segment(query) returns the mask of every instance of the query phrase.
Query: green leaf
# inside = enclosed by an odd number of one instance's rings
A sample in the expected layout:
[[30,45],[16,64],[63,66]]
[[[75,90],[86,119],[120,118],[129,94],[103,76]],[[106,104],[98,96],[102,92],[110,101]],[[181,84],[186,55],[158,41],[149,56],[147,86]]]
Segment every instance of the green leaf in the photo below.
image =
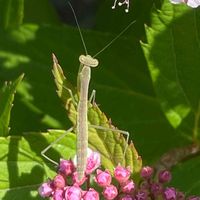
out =
[[171,125],[175,128],[181,127],[183,134],[190,134],[190,137],[196,140],[199,134],[199,124],[200,102],[200,93],[198,87],[200,83],[199,74],[200,76],[200,71],[199,67],[200,63],[199,55],[200,51],[199,44],[199,36],[197,33],[200,27],[198,22],[200,13],[198,9],[193,9],[189,8],[185,5],[173,5],[167,0],[165,0],[162,6],[161,10],[154,10],[152,14],[152,23],[150,27],[146,26],[147,44],[142,44],[148,64],[155,90],[163,110]]
[[4,27],[5,29],[16,28],[20,26],[22,24],[24,15],[24,0],[9,0],[5,1],[1,0],[0,3],[0,12],[2,13],[2,17],[0,19],[0,26]]
[[[128,147],[124,157],[124,151],[127,144],[124,137],[118,132],[114,132],[109,130],[101,130],[97,128],[93,128],[89,126],[89,136],[88,140],[90,146],[93,150],[97,150],[101,155],[102,162],[102,166],[107,169],[113,172],[114,168],[120,163],[124,166],[131,166],[131,171],[135,174],[139,173],[142,165],[142,159],[138,154],[132,142]],[[72,101],[69,97],[69,92],[72,88],[71,84],[66,78],[63,73],[62,69],[58,63],[57,59],[54,57],[53,73],[58,90],[58,96],[60,97],[68,111],[68,115],[74,126],[76,125],[77,113],[76,109]],[[117,130],[107,118],[106,116],[99,108],[96,104],[89,104],[88,113],[88,122],[89,124],[98,126],[109,129],[115,129]],[[75,96],[79,94],[76,93]]]
[[[199,123],[200,109],[200,94],[198,86],[200,83],[199,74],[200,76],[200,71],[199,67],[200,63],[199,57],[200,53],[199,42],[199,18],[200,13],[198,9],[192,9],[184,5],[172,5],[169,0],[164,0],[161,10],[153,9],[152,13],[151,24],[150,26],[146,26],[147,43],[142,43],[142,45],[147,61],[154,88],[162,109],[169,122],[179,136],[176,140],[175,138],[173,142],[177,146],[174,150],[171,145],[169,149],[160,160],[168,167],[173,169],[173,180],[172,185],[187,193],[187,195],[195,194],[199,195],[199,177],[196,171],[199,167],[198,157],[199,149],[199,133],[200,127]],[[184,148],[192,144],[197,147],[197,151],[192,148]],[[161,137],[165,137],[168,135],[164,135],[161,131]],[[194,156],[194,160],[190,158]],[[187,162],[183,162],[186,158]]]
[[24,8],[24,23],[28,23],[47,24],[61,24],[58,14],[56,11],[56,9],[55,2],[50,1],[46,0],[41,1],[37,0],[27,0],[29,1],[25,1]]
[[0,136],[4,136],[4,137],[9,135],[9,129],[11,109],[12,109],[14,98],[17,86],[18,86],[23,78],[24,74],[20,75],[15,81],[11,82],[6,82],[4,86],[0,91]]
[[[11,136],[6,138],[0,137],[0,168],[2,169],[0,175],[0,199],[41,199],[38,194],[37,190],[41,183],[49,177],[53,177],[55,174],[55,166],[49,163],[42,157],[40,152],[45,148],[51,143],[58,137],[64,133],[63,131],[55,130],[54,131],[50,130],[49,133],[27,133],[23,136]],[[53,146],[46,154],[51,158],[58,162],[61,157],[67,159],[71,158],[75,153],[75,138],[74,134],[68,133],[64,139],[58,143]]]
[[[52,3],[47,0],[40,1],[36,0],[31,0],[27,1],[21,0],[9,0],[3,1],[5,0],[0,0],[0,11],[1,15],[0,22],[0,27],[2,27],[5,29],[11,29],[18,28],[23,22],[28,23],[32,22],[42,24],[42,23],[51,24],[60,24],[60,22],[57,15]],[[37,10],[37,14],[35,14],[36,12]]]
[[[69,129],[71,123],[67,121],[66,112],[60,104],[60,100],[55,94],[55,86],[52,79],[51,67],[52,63],[50,55],[55,52],[63,66],[65,66],[64,70],[71,82],[75,85],[79,64],[78,58],[83,52],[79,34],[77,30],[66,26],[62,26],[23,24],[19,29],[10,32],[6,34],[0,30],[0,66],[0,80],[12,79],[15,73],[21,73],[22,70],[26,75],[26,79],[18,88],[18,94],[15,100],[15,108],[12,113],[14,117],[11,120],[11,126],[16,128],[11,130],[13,135],[29,130],[38,131],[50,128]],[[157,100],[154,96],[153,90],[139,42],[128,37],[121,37],[105,51],[98,58],[100,64],[97,69],[92,70],[91,89],[96,89],[97,93],[96,98],[102,109],[105,113],[112,117],[114,124],[121,129],[126,130],[130,132],[130,137],[140,150],[139,154],[146,160],[151,162],[155,160],[168,149],[186,141],[179,139],[180,135],[175,132],[170,126],[161,111]],[[83,31],[84,37],[91,55],[93,55],[97,52],[116,36],[114,35],[102,32],[88,31]]]
[[[69,81],[67,81],[62,69],[58,62],[58,61],[55,55],[53,53],[53,68],[52,72],[54,77],[54,79],[57,89],[57,93],[58,95],[62,100],[65,104],[66,109],[68,109],[68,101],[71,97],[75,91],[75,89]],[[72,94],[70,96],[70,92],[71,90]]]
[[[199,173],[200,162],[199,155],[198,157],[194,157],[191,159],[184,161],[186,162],[180,163],[172,170],[172,176],[173,178],[171,184],[172,185],[177,188],[181,191],[184,191],[187,196],[192,195],[200,195],[200,189],[199,191],[200,185],[200,181],[199,176],[197,176]],[[182,179],[179,177],[184,177],[184,181],[179,179]]]

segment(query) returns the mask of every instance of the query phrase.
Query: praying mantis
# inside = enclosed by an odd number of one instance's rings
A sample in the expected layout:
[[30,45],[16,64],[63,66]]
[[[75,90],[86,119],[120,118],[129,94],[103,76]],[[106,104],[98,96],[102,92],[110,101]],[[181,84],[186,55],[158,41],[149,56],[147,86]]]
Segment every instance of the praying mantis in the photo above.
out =
[[[71,97],[73,103],[77,109],[77,116],[76,125],[70,128],[62,135],[58,138],[52,143],[43,150],[42,149],[41,155],[48,160],[57,166],[59,164],[44,154],[55,144],[64,137],[68,133],[76,129],[77,138],[76,149],[77,149],[76,153],[77,157],[76,164],[77,162],[77,172],[78,180],[81,180],[84,176],[87,162],[88,140],[88,130],[89,126],[93,128],[102,130],[109,131],[117,132],[126,136],[126,145],[124,151],[125,155],[128,144],[129,136],[129,132],[121,130],[110,128],[100,126],[96,125],[88,124],[88,103],[94,102],[96,92],[97,91],[93,90],[91,95],[92,96],[88,97],[89,85],[91,77],[91,68],[96,68],[99,63],[95,57],[98,55],[108,47],[128,29],[135,21],[131,22],[128,26],[99,52],[93,56],[91,56],[87,53],[87,49],[77,19],[75,12],[73,8],[69,2],[70,6],[74,15],[79,32],[85,51],[85,55],[80,55],[79,59],[80,65],[78,75],[77,84],[78,102],[75,101],[72,91],[68,87],[67,89]],[[53,53],[53,62],[55,67],[58,63],[58,60]]]

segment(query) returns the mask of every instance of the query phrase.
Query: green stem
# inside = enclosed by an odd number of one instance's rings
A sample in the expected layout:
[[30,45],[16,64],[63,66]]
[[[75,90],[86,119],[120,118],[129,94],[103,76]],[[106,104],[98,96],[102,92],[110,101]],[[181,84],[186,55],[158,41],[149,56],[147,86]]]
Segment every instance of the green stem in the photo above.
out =
[[23,23],[24,11],[24,0],[8,0],[4,2],[6,3],[0,3],[4,5],[1,5],[3,10],[2,9],[3,15],[3,21],[2,21],[4,29],[12,29],[17,28]]
[[193,135],[194,141],[195,143],[198,139],[199,126],[200,112],[200,100],[199,102],[197,112],[195,114],[194,124]]

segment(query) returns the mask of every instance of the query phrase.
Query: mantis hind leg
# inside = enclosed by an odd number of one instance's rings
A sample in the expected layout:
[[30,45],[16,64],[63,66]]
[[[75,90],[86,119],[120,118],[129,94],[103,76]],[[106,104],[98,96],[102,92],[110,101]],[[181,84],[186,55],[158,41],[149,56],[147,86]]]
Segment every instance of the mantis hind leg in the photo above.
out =
[[57,166],[60,165],[58,163],[50,158],[45,154],[53,145],[57,143],[63,138],[70,132],[75,128],[73,127],[72,127],[69,129],[63,134],[59,137],[53,142],[49,145],[43,150],[41,151],[41,155],[49,161]]
[[67,90],[72,100],[72,103],[75,105],[73,106],[77,106],[77,103],[75,99],[71,89],[68,88],[63,85],[61,83],[57,82],[60,86],[61,85],[61,87],[62,87],[66,90]]
[[129,137],[130,136],[129,132],[122,130],[115,129],[113,128],[108,128],[101,126],[96,125],[92,125],[90,124],[89,126],[96,129],[108,131],[117,132],[122,134],[126,136],[126,143],[123,154],[125,156],[128,145]]

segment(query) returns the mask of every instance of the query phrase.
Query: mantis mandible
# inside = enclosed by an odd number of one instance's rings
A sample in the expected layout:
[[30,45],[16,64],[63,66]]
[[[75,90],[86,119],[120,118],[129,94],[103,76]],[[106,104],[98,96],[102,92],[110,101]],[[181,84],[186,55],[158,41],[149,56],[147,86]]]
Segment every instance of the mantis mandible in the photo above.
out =
[[[93,56],[88,55],[85,43],[74,11],[74,10],[69,2],[70,6],[74,15],[79,32],[85,51],[86,55],[82,55],[79,57],[80,65],[78,76],[77,86],[78,90],[79,100],[77,104],[77,119],[76,126],[69,129],[52,143],[48,146],[41,152],[42,156],[57,166],[59,164],[53,160],[46,155],[45,154],[50,148],[60,140],[68,133],[75,129],[77,133],[77,146],[76,144],[77,152],[77,168],[78,180],[80,180],[84,177],[87,161],[88,139],[88,126],[92,127],[92,128],[110,131],[117,132],[126,135],[126,146],[124,150],[124,155],[127,148],[129,137],[129,133],[126,131],[115,129],[94,125],[88,125],[88,102],[91,102],[95,95],[96,91],[93,90],[90,98],[88,98],[88,94],[89,86],[91,75],[91,68],[97,67],[99,63],[97,59],[94,58],[108,47],[128,29],[135,21],[132,22],[118,35],[100,51],[96,55],[92,57]],[[71,96],[73,102],[76,104],[74,97],[70,89],[66,88]],[[53,62],[55,67],[58,62],[54,54],[53,53]]]

